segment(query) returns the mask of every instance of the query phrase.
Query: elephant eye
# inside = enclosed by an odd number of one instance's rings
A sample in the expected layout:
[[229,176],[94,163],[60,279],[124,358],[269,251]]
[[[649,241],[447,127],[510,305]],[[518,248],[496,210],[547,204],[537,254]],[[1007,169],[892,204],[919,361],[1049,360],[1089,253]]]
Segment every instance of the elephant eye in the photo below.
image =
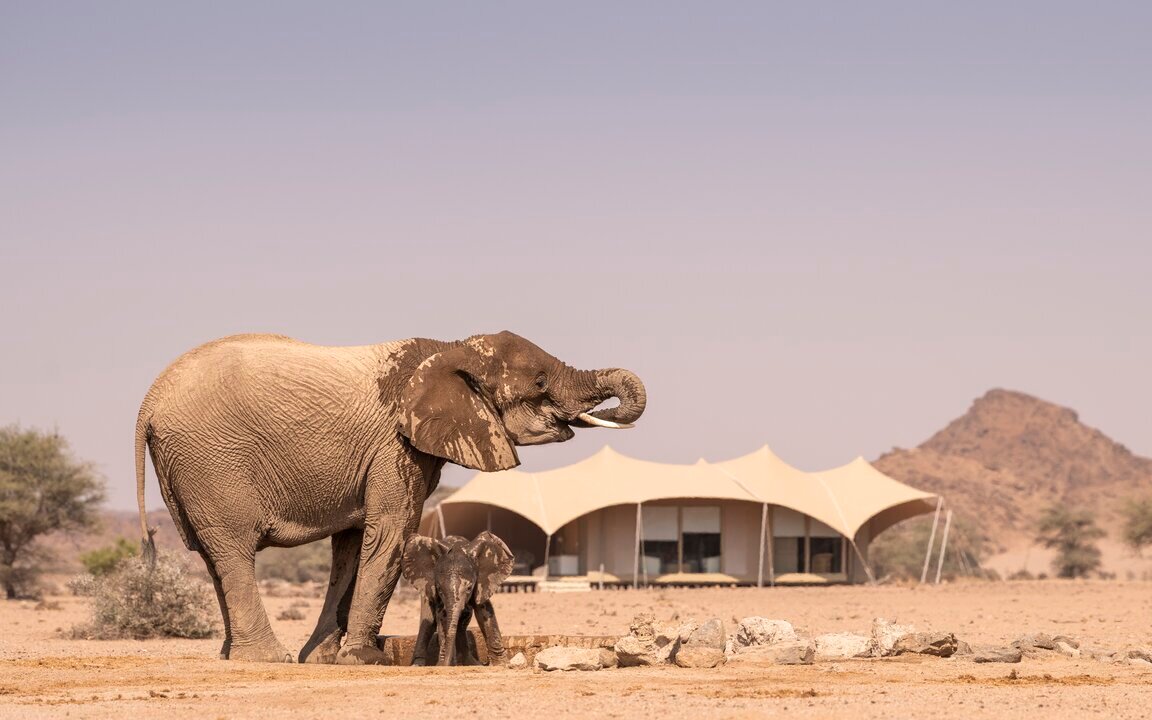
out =
[[537,377],[535,381],[535,385],[540,391],[544,391],[547,387],[547,377],[545,373],[540,373]]

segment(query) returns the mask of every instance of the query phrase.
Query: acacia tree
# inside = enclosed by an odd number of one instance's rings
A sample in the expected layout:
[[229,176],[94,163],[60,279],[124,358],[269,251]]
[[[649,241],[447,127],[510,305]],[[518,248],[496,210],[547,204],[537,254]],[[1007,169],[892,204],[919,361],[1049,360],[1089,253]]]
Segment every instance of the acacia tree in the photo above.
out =
[[1124,522],[1123,529],[1123,540],[1127,545],[1138,553],[1145,547],[1152,544],[1152,498],[1144,498],[1142,499],[1128,501],[1123,509]]
[[42,536],[55,531],[90,528],[96,521],[96,510],[104,498],[103,483],[91,465],[74,459],[65,439],[60,435],[12,425],[0,429],[0,582],[10,600],[28,589],[38,572],[36,541]]
[[1101,566],[1101,553],[1095,541],[1105,536],[1106,532],[1097,526],[1091,514],[1084,510],[1071,510],[1060,504],[1056,504],[1045,510],[1038,525],[1037,541],[1047,548],[1058,550],[1052,565],[1059,577],[1070,578],[1084,577]]

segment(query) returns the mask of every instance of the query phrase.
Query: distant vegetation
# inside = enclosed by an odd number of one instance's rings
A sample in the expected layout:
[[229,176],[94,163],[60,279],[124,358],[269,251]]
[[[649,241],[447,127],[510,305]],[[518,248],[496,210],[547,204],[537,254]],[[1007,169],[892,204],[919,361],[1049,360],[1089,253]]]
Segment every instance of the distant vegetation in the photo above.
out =
[[1122,510],[1123,521],[1122,532],[1122,539],[1132,549],[1139,552],[1148,545],[1152,545],[1152,497],[1136,500],[1129,500]]
[[256,575],[259,580],[272,579],[283,580],[289,582],[327,582],[330,576],[331,560],[331,545],[329,540],[325,539],[304,545],[291,548],[267,548],[256,554]]
[[139,554],[139,546],[138,542],[121,537],[112,545],[102,547],[81,555],[80,560],[87,572],[96,577],[107,575],[114,571],[124,560],[135,557]]
[[37,545],[39,538],[55,531],[90,529],[96,522],[98,509],[104,498],[103,483],[91,465],[73,458],[65,439],[60,434],[9,426],[0,429],[0,581],[8,599],[36,595],[39,572],[48,558],[46,549]]
[[1061,502],[1048,507],[1040,518],[1036,540],[1045,547],[1058,551],[1051,565],[1058,576],[1064,578],[1080,578],[1098,571],[1101,565],[1101,551],[1097,546],[1096,541],[1106,536],[1106,532],[1097,526],[1094,518],[1088,510],[1070,509]]
[[73,636],[96,639],[144,639],[158,637],[204,638],[215,635],[218,611],[214,590],[190,572],[185,558],[161,550],[154,568],[138,557],[120,561],[111,572],[97,577],[86,584],[86,590],[93,598],[91,622],[73,629]]
[[[878,580],[919,580],[923,570],[929,538],[931,534],[932,515],[907,520],[880,534],[869,546],[869,561]],[[950,579],[958,577],[986,577],[987,573],[981,567],[980,563],[983,553],[983,543],[973,541],[974,533],[969,522],[956,517],[951,527],[942,570],[942,577]],[[942,519],[935,538],[928,576],[930,582],[935,577],[943,530]]]

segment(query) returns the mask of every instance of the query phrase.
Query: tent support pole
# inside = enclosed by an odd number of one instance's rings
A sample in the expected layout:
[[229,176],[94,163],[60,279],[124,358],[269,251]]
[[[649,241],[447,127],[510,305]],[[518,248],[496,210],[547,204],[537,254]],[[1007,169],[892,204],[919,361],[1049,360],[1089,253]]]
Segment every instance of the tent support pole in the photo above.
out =
[[768,534],[767,548],[769,572],[769,583],[771,587],[775,587],[774,545],[774,508],[768,508],[767,517],[767,536]]
[[545,570],[544,577],[546,581],[550,576],[550,548],[553,535],[549,534],[546,537],[546,542],[544,558],[544,568]]
[[872,570],[869,565],[854,538],[849,540],[868,578],[869,584],[875,584],[876,580]]
[[638,589],[640,554],[641,532],[641,505],[637,504],[634,562],[633,585],[633,589]]
[[933,522],[921,576],[920,583],[924,584],[926,580],[936,533],[943,500],[943,496],[938,496]]
[[443,513],[441,504],[437,504],[436,509],[437,516],[441,539],[446,538],[447,536],[445,528],[445,521]]
[[757,585],[758,589],[763,587],[764,573],[765,541],[767,525],[768,506],[765,502],[762,506],[761,526],[760,529],[759,556]]
[[939,584],[949,535],[950,525],[952,520],[953,512],[950,508],[946,515],[945,525],[943,531],[941,548],[938,561],[934,584]]

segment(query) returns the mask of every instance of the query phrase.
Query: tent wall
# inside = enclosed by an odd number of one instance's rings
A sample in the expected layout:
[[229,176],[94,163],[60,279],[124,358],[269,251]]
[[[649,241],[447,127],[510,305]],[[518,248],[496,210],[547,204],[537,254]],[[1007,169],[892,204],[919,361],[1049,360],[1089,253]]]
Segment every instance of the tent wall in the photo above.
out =
[[583,523],[584,537],[580,554],[580,574],[598,571],[602,562],[606,573],[624,579],[631,579],[634,565],[636,522],[635,506],[618,505],[596,511],[566,526],[561,533],[578,523]]
[[736,502],[724,504],[722,508],[723,525],[722,532],[722,569],[724,573],[746,580],[754,581],[757,576],[759,557],[759,539],[762,504]]

